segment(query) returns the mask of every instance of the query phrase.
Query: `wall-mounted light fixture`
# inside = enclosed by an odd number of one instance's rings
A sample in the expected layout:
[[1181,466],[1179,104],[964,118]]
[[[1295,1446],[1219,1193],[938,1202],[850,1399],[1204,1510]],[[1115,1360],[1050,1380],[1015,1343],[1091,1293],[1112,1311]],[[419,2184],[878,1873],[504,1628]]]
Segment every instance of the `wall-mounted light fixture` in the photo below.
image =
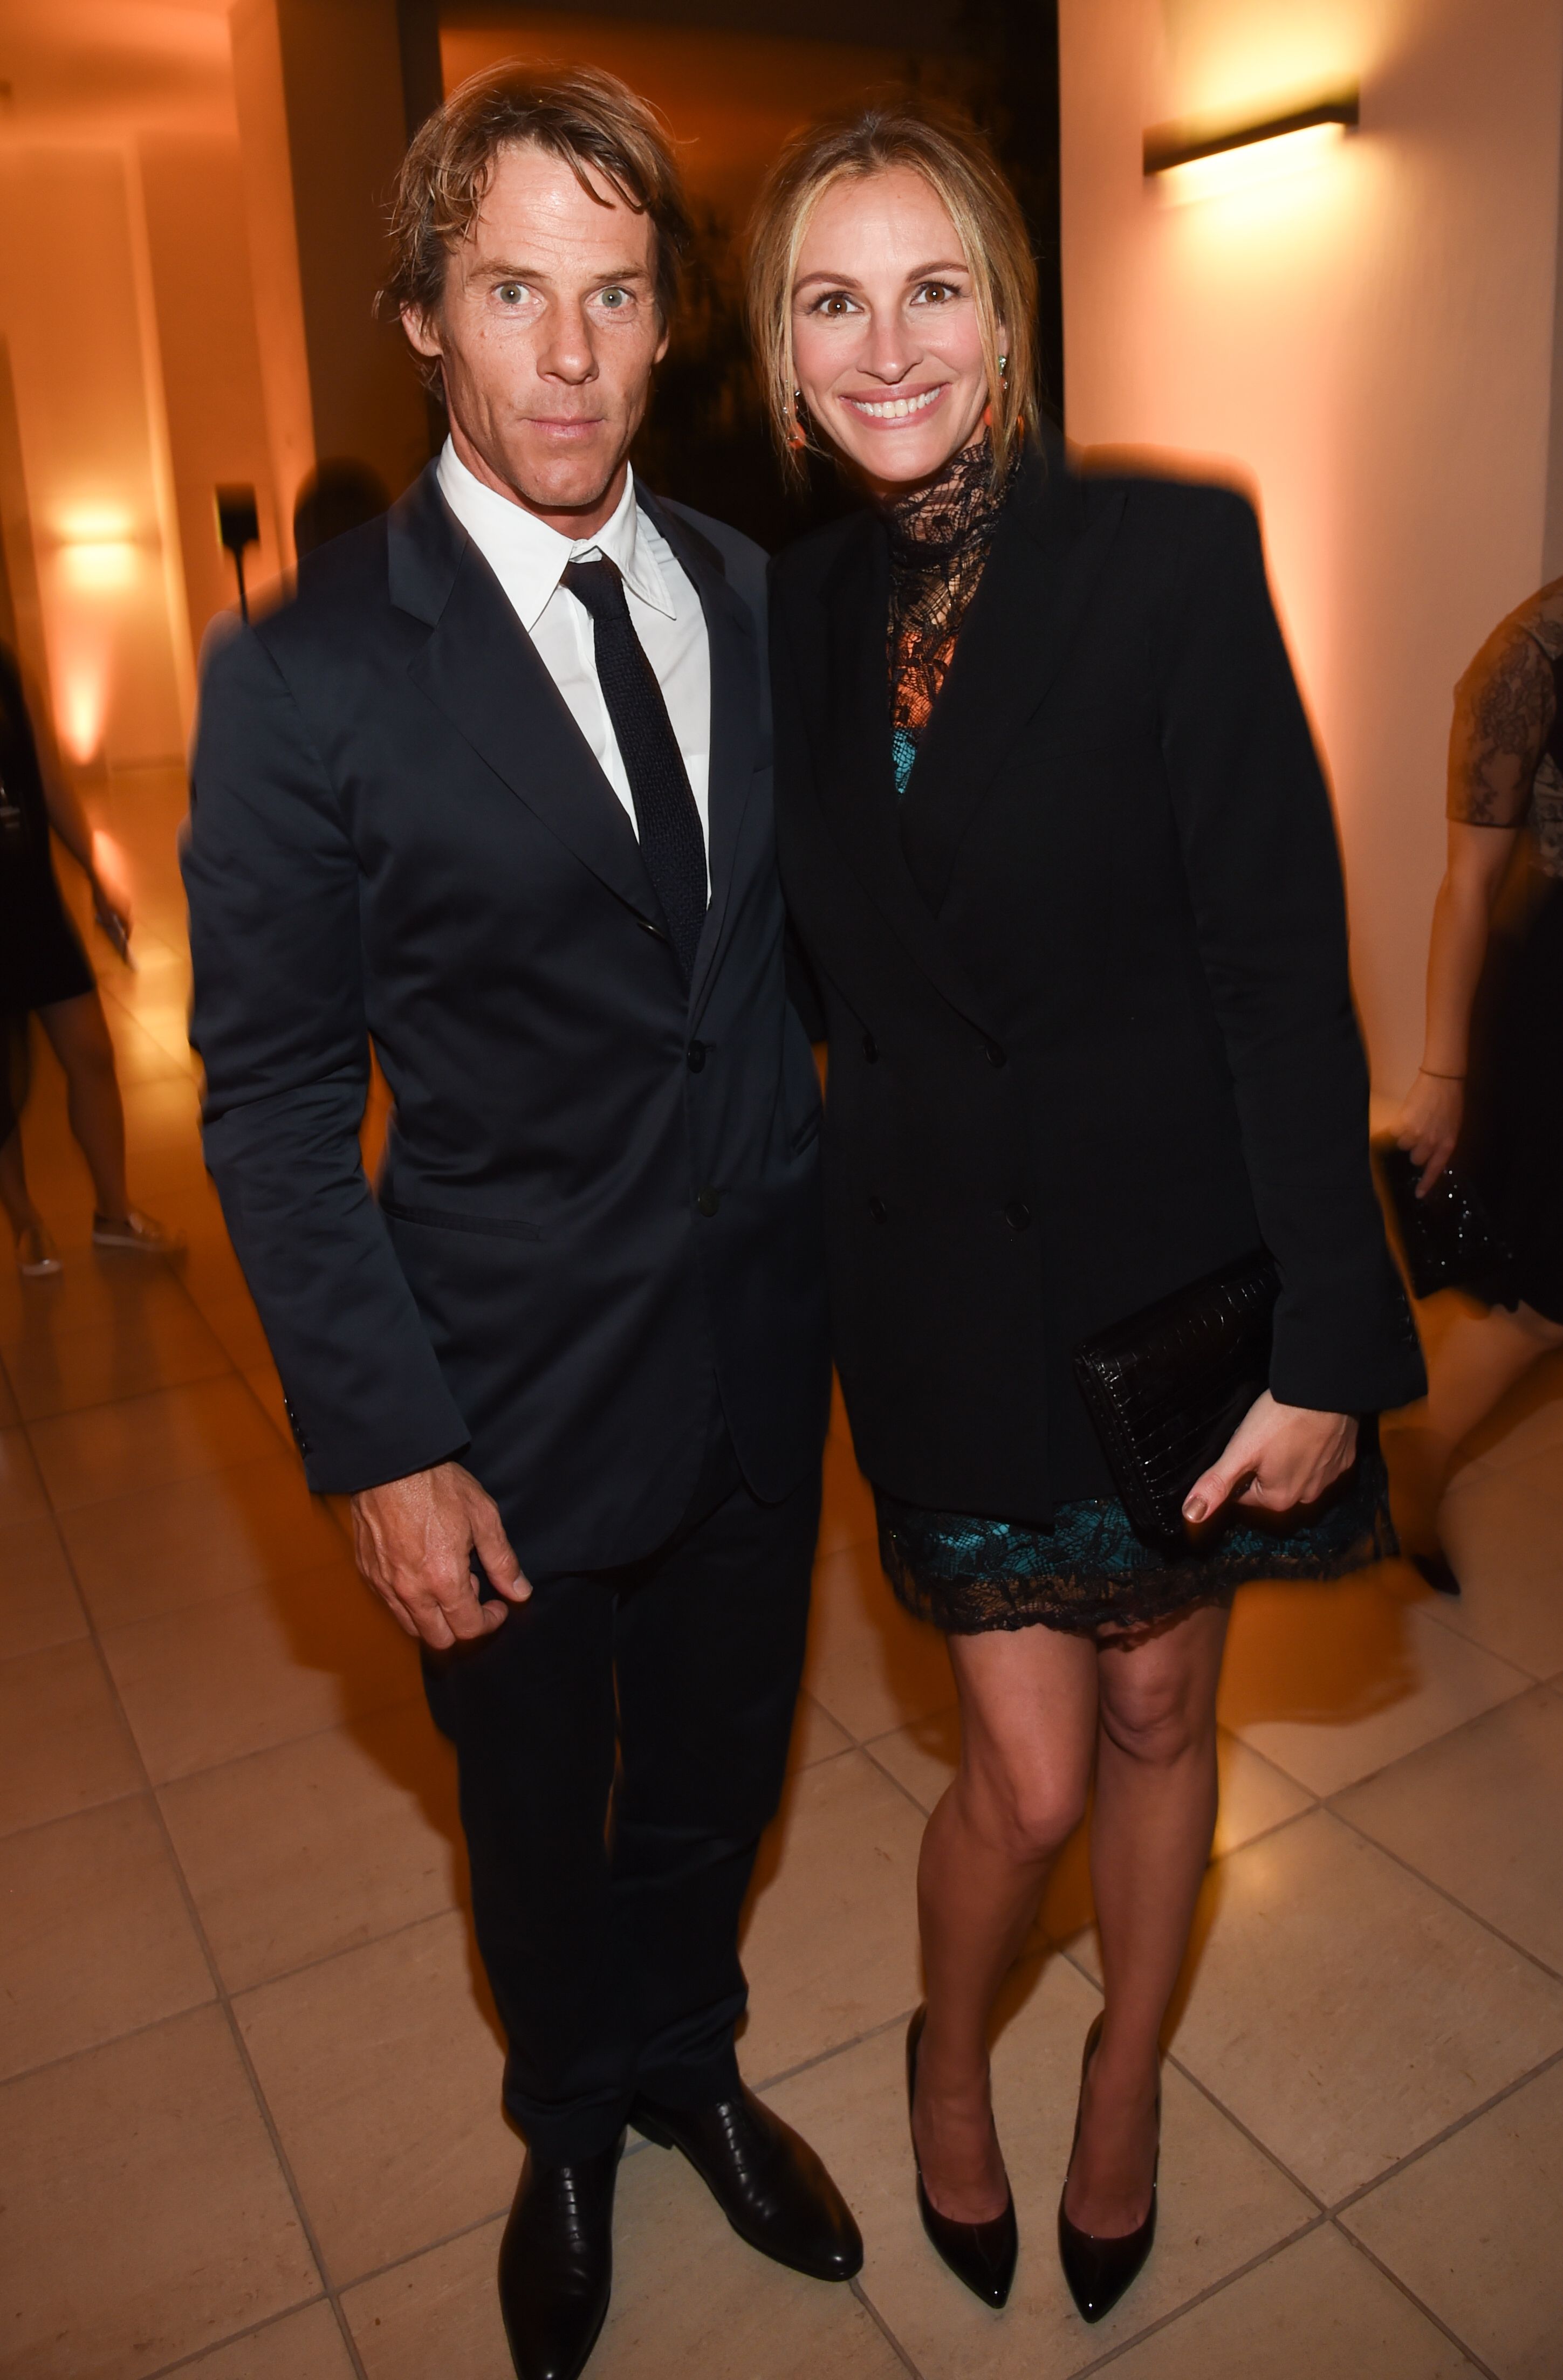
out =
[[1221,131],[1196,132],[1187,126],[1167,125],[1152,129],[1144,136],[1143,159],[1145,177],[1156,179],[1167,198],[1179,202],[1214,196],[1290,174],[1317,162],[1321,154],[1341,142],[1359,123],[1359,94],[1354,88],[1277,115]]
[[80,510],[66,516],[59,523],[58,546],[65,577],[73,587],[94,593],[126,589],[135,581],[140,558],[134,526],[126,515],[113,510]]

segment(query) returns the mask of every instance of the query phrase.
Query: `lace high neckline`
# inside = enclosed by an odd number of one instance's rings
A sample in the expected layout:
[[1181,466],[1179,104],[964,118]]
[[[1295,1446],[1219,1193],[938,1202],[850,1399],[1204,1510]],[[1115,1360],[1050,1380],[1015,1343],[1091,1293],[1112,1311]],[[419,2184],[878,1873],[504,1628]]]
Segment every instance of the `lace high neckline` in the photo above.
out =
[[990,442],[985,438],[958,453],[932,484],[885,507],[891,570],[888,651],[894,765],[898,792],[904,794],[921,738],[951,664],[959,630],[984,569],[998,521],[1014,486],[1021,458],[1018,443],[1001,477],[995,474]]
[[990,443],[985,435],[974,443],[958,451],[933,483],[885,507],[893,566],[927,570],[946,565],[975,541],[986,545],[1009,492],[1020,459],[1018,445],[1001,480],[995,478]]

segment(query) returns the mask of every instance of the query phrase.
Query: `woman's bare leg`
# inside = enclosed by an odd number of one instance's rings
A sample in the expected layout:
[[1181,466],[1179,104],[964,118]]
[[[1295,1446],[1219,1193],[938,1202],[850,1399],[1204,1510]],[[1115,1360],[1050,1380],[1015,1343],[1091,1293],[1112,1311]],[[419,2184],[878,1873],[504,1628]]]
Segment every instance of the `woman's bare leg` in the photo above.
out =
[[92,1176],[97,1213],[120,1221],[128,1214],[123,1110],[116,1073],[113,1047],[99,994],[95,990],[41,1009],[38,1014],[67,1077],[68,1122]]
[[1002,2213],[1007,2185],[990,2106],[987,2029],[994,2001],[1034,1914],[1050,1864],[1084,1813],[1095,1733],[1097,1654],[1092,1641],[1038,1625],[948,1640],[961,1708],[961,1767],[928,1822],[919,1866],[919,1908],[927,1994],[927,2017],[920,2052],[914,2131],[925,2186],[936,2210],[955,2220],[982,2223]]
[[1092,1839],[1092,1874],[1103,1961],[1105,1999],[1103,2032],[1082,2094],[1081,2136],[1067,2184],[1066,2212],[1080,2229],[1115,2237],[1137,2228],[1148,2211],[1155,2147],[1159,2034],[1178,1973],[1209,1854],[1216,1811],[1215,1703],[1227,1623],[1226,1610],[1204,1609],[1150,1636],[1103,1645],[1099,1658],[1100,1724]]

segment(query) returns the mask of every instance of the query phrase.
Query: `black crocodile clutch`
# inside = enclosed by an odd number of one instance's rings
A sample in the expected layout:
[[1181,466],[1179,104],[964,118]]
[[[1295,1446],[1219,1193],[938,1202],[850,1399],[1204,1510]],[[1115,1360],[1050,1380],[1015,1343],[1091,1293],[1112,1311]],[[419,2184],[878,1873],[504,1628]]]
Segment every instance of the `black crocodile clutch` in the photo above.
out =
[[1185,1536],[1181,1506],[1194,1481],[1222,1454],[1237,1426],[1268,1384],[1274,1311],[1280,1281],[1274,1259],[1263,1248],[1235,1261],[1083,1342],[1074,1352],[1074,1371],[1130,1520],[1142,1536],[1174,1542]]
[[1420,1172],[1409,1151],[1391,1144],[1379,1144],[1374,1155],[1390,1201],[1413,1294],[1421,1300],[1446,1287],[1463,1288],[1490,1302],[1502,1301],[1513,1265],[1512,1253],[1473,1188],[1453,1167],[1446,1166],[1424,1197],[1418,1196]]

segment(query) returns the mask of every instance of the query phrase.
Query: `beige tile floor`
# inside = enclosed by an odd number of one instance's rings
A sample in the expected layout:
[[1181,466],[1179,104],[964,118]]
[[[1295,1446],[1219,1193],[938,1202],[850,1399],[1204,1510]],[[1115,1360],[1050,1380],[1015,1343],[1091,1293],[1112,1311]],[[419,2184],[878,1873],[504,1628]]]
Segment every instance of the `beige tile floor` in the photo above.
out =
[[[263,1340],[199,1162],[171,776],[119,779],[101,803],[132,852],[140,899],[135,976],[104,957],[140,1196],[189,1233],[189,1258],[169,1270],[90,1253],[86,1191],[46,1062],[26,1125],[31,1168],[67,1255],[62,1280],[28,1285],[0,1265],[0,2369],[9,2379],[506,2380],[492,2265],[520,2152],[497,2112],[498,2046],[470,1932],[449,1758],[424,1715],[410,1651],[354,1581],[339,1515],[303,1491]],[[1074,2317],[1049,2242],[1083,2034],[1098,1998],[1083,1847],[1064,1857],[1003,2011],[995,2075],[1025,2245],[1011,2308],[988,2316],[931,2259],[912,2212],[899,2075],[901,2027],[919,1992],[912,1888],[920,1829],[955,1757],[944,1652],[891,1604],[873,1560],[871,1504],[840,1426],[831,1439],[808,1679],[785,1809],[765,1846],[748,1922],[747,2071],[827,2155],[861,2218],[869,2249],[861,2284],[834,2292],[782,2274],[739,2246],[686,2168],[639,2146],[622,2168],[616,2301],[593,2370],[604,2380],[1016,2380],[1118,2368],[1126,2380],[1560,2380],[1563,2345],[1563,1366],[1554,1365],[1474,1440],[1444,1516],[1469,1585],[1461,1605],[1439,1603],[1399,1564],[1331,1589],[1253,1588],[1239,1600],[1224,1687],[1222,1821],[1166,2070],[1162,2240],[1142,2284],[1099,2329]]]

